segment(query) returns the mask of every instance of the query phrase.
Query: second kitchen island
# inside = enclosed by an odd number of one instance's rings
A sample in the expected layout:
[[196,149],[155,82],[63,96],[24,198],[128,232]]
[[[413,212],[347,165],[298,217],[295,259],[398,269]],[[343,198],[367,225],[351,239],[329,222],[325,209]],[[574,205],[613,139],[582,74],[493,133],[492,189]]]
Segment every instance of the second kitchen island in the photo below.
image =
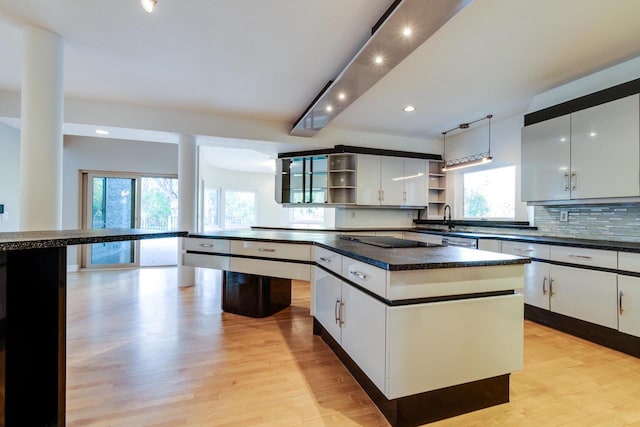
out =
[[509,401],[509,374],[522,368],[523,352],[523,296],[516,291],[523,287],[525,258],[455,247],[407,247],[398,239],[345,239],[335,235],[262,231],[236,231],[204,235],[192,235],[184,241],[183,264],[269,278],[309,280],[311,284],[311,309],[315,334],[323,338],[363,387],[392,425],[418,425]]

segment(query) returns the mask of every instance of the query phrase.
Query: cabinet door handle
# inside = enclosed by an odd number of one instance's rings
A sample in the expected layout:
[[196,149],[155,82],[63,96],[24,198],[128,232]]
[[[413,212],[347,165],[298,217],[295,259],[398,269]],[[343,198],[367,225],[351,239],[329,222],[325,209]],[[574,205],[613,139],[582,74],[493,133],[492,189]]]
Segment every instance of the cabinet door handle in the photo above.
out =
[[331,259],[324,257],[320,257],[319,260],[328,263],[332,262],[331,261]]
[[365,274],[361,272],[357,271],[349,271],[350,274],[355,276],[363,280],[366,280],[368,276]]
[[576,190],[577,186],[577,174],[576,172],[572,172],[571,175],[571,189],[572,191]]
[[265,248],[258,248],[258,251],[263,252],[273,252],[277,251],[275,249]]
[[340,320],[339,307],[340,301],[339,297],[336,301],[334,308],[334,315],[336,324],[339,324]]
[[344,304],[341,300],[340,302],[339,307],[339,324],[341,328],[344,323],[345,323],[343,319],[343,310]]
[[201,244],[198,246],[207,248],[211,248],[215,245],[211,244]]
[[384,190],[381,190],[381,201],[384,201]]
[[535,250],[531,249],[516,248],[514,249],[518,252],[527,253],[535,252],[533,251]]
[[403,193],[403,202],[406,203],[407,199],[407,193],[405,190]]
[[574,258],[587,260],[591,260],[592,258],[591,256],[579,255],[569,254],[568,257],[570,258]]
[[546,295],[547,293],[546,286],[547,278],[546,275],[543,279],[542,287],[543,293],[543,295]]
[[382,201],[382,191],[380,190],[378,190],[378,200],[381,201]]
[[622,299],[624,295],[623,291],[620,291],[619,294],[619,314],[622,315],[624,311],[622,303]]
[[554,279],[550,278],[549,283],[549,293],[551,297],[555,295],[555,293],[553,291],[553,287]]
[[569,174],[565,172],[563,177],[564,185],[564,191],[569,191]]

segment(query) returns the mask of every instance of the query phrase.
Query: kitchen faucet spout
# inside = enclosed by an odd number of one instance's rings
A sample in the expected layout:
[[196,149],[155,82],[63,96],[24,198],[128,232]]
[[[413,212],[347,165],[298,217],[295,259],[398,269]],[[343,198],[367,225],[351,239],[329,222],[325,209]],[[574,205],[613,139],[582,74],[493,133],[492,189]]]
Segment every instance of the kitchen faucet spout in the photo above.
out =
[[[451,207],[450,205],[446,204],[444,208],[444,213],[443,224],[448,225],[448,229],[450,230],[454,228],[454,225],[452,224]],[[448,211],[448,216],[447,214]]]

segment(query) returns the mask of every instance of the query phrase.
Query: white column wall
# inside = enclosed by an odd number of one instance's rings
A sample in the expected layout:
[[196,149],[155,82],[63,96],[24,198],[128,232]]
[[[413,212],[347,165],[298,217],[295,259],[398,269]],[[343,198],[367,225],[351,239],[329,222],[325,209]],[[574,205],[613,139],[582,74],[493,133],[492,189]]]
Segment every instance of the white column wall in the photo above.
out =
[[56,34],[37,27],[28,27],[23,30],[24,50],[24,63],[21,104],[21,113],[22,127],[20,149],[20,229],[25,231],[34,230],[60,229],[62,221],[62,200],[63,106],[63,40]]
[[[196,222],[197,172],[197,150],[196,137],[189,135],[181,135],[179,140],[178,159],[178,226],[180,230],[186,230],[190,232],[195,232],[197,226]],[[181,237],[179,244],[178,286],[182,287],[195,286],[195,268],[182,265],[183,249],[183,240]]]

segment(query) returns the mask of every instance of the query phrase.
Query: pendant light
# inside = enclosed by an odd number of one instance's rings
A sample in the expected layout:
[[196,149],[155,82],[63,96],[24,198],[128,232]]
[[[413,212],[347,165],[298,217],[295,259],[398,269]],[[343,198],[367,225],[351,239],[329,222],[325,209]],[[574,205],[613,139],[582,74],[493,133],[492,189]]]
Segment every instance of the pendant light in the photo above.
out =
[[[479,165],[489,163],[493,160],[491,153],[491,119],[494,115],[490,114],[487,116],[468,123],[463,123],[454,128],[442,132],[443,136],[443,158],[445,163],[442,169],[443,172],[456,170]],[[470,125],[483,120],[488,120],[488,150],[485,152],[451,160],[446,160],[446,134],[455,130],[462,129],[468,129]]]

